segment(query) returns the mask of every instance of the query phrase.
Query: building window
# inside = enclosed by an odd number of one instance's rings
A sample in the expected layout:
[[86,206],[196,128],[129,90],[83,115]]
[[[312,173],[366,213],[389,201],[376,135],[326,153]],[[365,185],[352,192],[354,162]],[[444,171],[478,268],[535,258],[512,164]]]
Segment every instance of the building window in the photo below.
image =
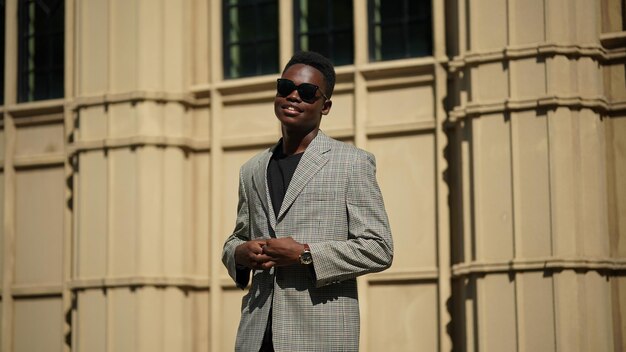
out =
[[4,104],[4,78],[5,56],[5,13],[6,1],[0,0],[0,105]]
[[354,42],[353,5],[352,0],[294,0],[295,24],[295,51],[315,51],[331,59],[335,65],[341,65],[352,64],[354,59]]
[[224,78],[235,78],[274,73],[278,72],[279,59],[278,24],[278,9],[277,0],[223,0],[223,36]]
[[18,102],[24,102],[64,97],[64,0],[19,0],[18,15],[19,19],[18,59]]
[[432,55],[431,0],[369,0],[369,41],[370,61],[388,60]]

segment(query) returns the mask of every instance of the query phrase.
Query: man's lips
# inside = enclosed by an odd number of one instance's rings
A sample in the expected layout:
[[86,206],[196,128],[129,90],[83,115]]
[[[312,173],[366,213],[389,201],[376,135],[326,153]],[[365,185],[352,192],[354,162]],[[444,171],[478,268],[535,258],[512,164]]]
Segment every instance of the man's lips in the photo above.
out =
[[302,111],[300,108],[295,105],[287,104],[283,105],[281,107],[286,114],[295,115],[301,113]]

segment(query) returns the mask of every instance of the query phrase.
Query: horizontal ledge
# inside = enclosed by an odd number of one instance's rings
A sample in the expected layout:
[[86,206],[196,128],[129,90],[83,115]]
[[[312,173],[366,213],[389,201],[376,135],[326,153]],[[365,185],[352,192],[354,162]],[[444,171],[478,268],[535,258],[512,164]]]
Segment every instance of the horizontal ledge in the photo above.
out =
[[153,136],[133,136],[131,137],[125,137],[88,141],[78,141],[71,144],[67,147],[68,154],[71,155],[86,151],[111,149],[139,147],[144,146],[171,147],[176,147],[195,152],[200,151],[207,151],[211,148],[208,140],[196,140],[191,138],[179,137]]
[[395,282],[400,281],[428,281],[437,280],[439,277],[439,272],[437,268],[425,268],[427,269],[409,270],[392,270],[377,273],[369,274],[365,276],[366,281],[370,283]]
[[96,106],[133,102],[149,101],[161,103],[170,102],[174,102],[189,106],[195,106],[202,105],[191,94],[187,93],[156,91],[130,91],[132,92],[112,93],[107,93],[99,95],[85,96],[79,96],[74,98],[71,104],[72,110],[78,110],[82,108]]
[[463,55],[455,56],[449,63],[449,69],[453,72],[466,66],[471,66],[496,61],[511,59],[517,59],[538,56],[566,55],[571,56],[585,57],[583,56],[605,59],[609,59],[609,53],[601,46],[597,44],[586,44],[581,45],[571,44],[543,43],[518,46],[508,46],[502,49],[478,52],[468,52]]
[[[223,96],[224,102],[231,102],[243,100],[248,93],[251,99],[263,99],[271,95],[269,93],[260,91],[264,87],[272,86],[272,92],[276,78],[280,77],[280,72],[276,72],[275,74],[224,80],[220,82],[199,84],[190,87],[190,92],[196,96],[206,96],[214,89],[220,92]],[[349,82],[344,82],[345,79],[357,72],[363,73],[367,80],[375,81],[380,75],[391,76],[395,73],[403,72],[407,70],[426,68],[432,67],[437,61],[431,56],[426,57],[384,61],[366,63],[358,66],[350,65],[336,67],[335,70],[338,77],[334,92],[340,92],[348,90],[354,86]],[[243,87],[258,87],[259,91],[242,93],[237,91]],[[418,79],[417,82],[422,81]]]
[[568,108],[588,108],[603,111],[603,112],[612,111],[613,107],[603,96],[591,97],[550,95],[552,96],[543,96],[531,99],[506,99],[502,101],[482,102],[473,102],[463,106],[456,107],[448,114],[452,122],[459,119],[486,114],[513,111],[518,111],[531,110],[539,108],[570,107]]
[[436,124],[434,120],[428,121],[422,121],[402,123],[383,125],[368,125],[366,128],[366,134],[370,137],[382,136],[386,135],[402,133],[421,132],[433,131],[436,127]]
[[39,101],[5,105],[4,108],[4,112],[9,114],[14,117],[18,118],[24,116],[40,115],[44,114],[57,113],[63,113],[66,102],[66,99],[52,99],[50,100],[45,100]]
[[600,35],[600,41],[602,45],[607,48],[614,48],[622,46],[626,46],[626,31],[619,31],[621,32],[616,32],[604,33]]
[[385,89],[392,88],[395,86],[416,85],[431,83],[434,81],[434,75],[430,74],[422,74],[420,75],[415,75],[396,77],[383,78],[366,80],[366,84],[368,89],[373,90],[385,88]]
[[52,284],[46,285],[24,284],[14,284],[11,289],[11,293],[13,297],[32,297],[41,296],[62,295],[63,291],[63,285],[58,284],[56,285]]
[[365,73],[366,75],[383,71],[402,71],[408,68],[424,68],[433,66],[437,61],[431,56],[404,59],[370,62],[357,66],[356,70]]
[[277,135],[262,135],[260,136],[245,136],[225,137],[221,139],[222,148],[226,149],[243,148],[262,147],[266,147],[272,145],[276,143],[280,137]]
[[16,168],[22,168],[42,166],[52,166],[63,165],[66,159],[66,155],[63,153],[56,153],[54,154],[48,154],[34,155],[22,156],[18,155],[13,157],[13,166]]
[[176,287],[183,288],[208,289],[210,285],[208,277],[179,277],[135,276],[129,277],[118,277],[91,279],[77,279],[73,280],[68,283],[68,288],[74,290],[113,288],[136,287],[146,286],[157,287]]
[[478,262],[473,262],[452,265],[452,277],[457,278],[472,275],[477,275],[493,273],[504,273],[530,271],[542,271],[546,270],[553,271],[567,270],[622,271],[626,270],[626,260],[622,259],[602,258],[560,258],[553,257],[549,258],[525,259],[516,259],[508,261]]

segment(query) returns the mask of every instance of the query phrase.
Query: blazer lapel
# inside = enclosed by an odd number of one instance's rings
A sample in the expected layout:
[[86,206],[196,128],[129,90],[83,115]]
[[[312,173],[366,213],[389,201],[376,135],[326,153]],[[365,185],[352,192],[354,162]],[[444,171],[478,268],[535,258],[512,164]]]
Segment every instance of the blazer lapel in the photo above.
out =
[[274,231],[276,224],[276,219],[273,208],[267,183],[267,168],[271,157],[275,148],[280,142],[271,148],[260,158],[256,167],[253,172],[253,180],[258,196],[265,211],[269,218],[271,227]]
[[305,151],[298,165],[290,182],[277,217],[277,221],[280,221],[302,190],[319,170],[328,162],[328,158],[325,154],[330,148],[328,137],[320,131]]

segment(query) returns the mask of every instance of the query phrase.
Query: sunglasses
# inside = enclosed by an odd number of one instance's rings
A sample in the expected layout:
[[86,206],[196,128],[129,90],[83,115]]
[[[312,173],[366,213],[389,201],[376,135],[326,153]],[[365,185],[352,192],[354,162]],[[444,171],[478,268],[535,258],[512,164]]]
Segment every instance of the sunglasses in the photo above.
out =
[[286,79],[281,78],[277,80],[277,92],[279,96],[285,97],[292,93],[295,90],[297,90],[299,97],[304,101],[308,103],[313,103],[317,98],[315,93],[319,90],[322,96],[328,101],[328,98],[321,90],[318,86],[310,83],[303,83],[297,86],[292,80]]

